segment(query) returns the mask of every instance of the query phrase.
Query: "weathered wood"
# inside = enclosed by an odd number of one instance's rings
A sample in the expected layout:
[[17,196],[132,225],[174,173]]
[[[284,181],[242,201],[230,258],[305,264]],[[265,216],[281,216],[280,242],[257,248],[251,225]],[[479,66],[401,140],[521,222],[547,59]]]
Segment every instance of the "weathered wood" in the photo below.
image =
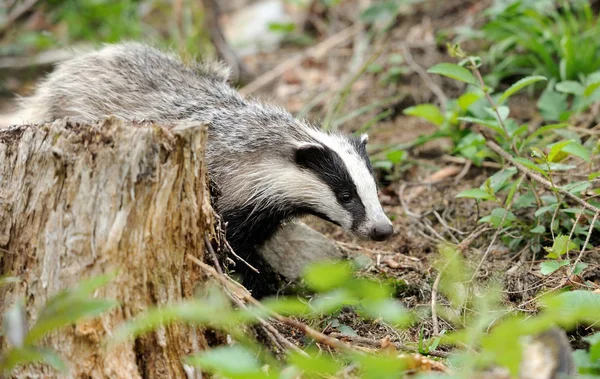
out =
[[[74,287],[80,280],[117,270],[117,278],[97,292],[98,297],[117,299],[122,306],[100,318],[78,323],[46,338],[44,342],[55,349],[70,366],[69,377],[152,378],[186,378],[180,358],[207,346],[202,331],[180,324],[161,329],[111,350],[103,348],[103,340],[118,325],[152,305],[171,303],[193,295],[195,286],[202,278],[201,271],[184,258],[189,252],[202,260],[204,234],[213,229],[213,215],[206,183],[206,168],[203,157],[206,134],[203,125],[178,125],[169,129],[150,124],[128,124],[116,119],[110,119],[101,124],[92,126],[61,122],[39,126],[21,126],[0,130],[0,264],[0,274],[18,276],[23,280],[18,284],[0,289],[0,315],[19,297],[25,299],[29,319],[33,322],[45,301],[62,289]],[[34,365],[20,369],[16,377],[49,377],[57,374],[46,366]],[[0,336],[0,346],[7,346]]]

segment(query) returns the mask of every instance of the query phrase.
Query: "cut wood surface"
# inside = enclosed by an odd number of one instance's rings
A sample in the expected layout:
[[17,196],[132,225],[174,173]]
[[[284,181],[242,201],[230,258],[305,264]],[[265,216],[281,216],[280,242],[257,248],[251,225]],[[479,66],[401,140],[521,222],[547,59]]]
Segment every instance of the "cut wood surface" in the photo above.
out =
[[[96,292],[95,296],[119,300],[120,307],[96,319],[80,322],[47,337],[43,344],[55,349],[71,369],[67,377],[154,378],[186,378],[180,358],[207,347],[202,330],[179,324],[163,328],[112,349],[106,349],[102,344],[116,327],[150,306],[171,303],[192,296],[196,286],[203,278],[201,270],[184,257],[189,254],[202,260],[204,252],[204,235],[213,231],[213,215],[206,183],[206,168],[203,157],[206,132],[203,125],[175,125],[171,128],[149,124],[129,124],[117,119],[109,119],[97,125],[82,125],[62,121],[39,126],[20,126],[0,130],[0,274],[21,277],[21,283],[0,288],[0,315],[19,298],[25,299],[30,324],[36,320],[37,313],[48,299],[63,289],[75,287],[80,280],[116,271],[116,278]],[[15,373],[15,377],[54,377],[58,374],[47,366],[35,365],[22,368]],[[6,348],[6,342],[0,337],[1,347]]]

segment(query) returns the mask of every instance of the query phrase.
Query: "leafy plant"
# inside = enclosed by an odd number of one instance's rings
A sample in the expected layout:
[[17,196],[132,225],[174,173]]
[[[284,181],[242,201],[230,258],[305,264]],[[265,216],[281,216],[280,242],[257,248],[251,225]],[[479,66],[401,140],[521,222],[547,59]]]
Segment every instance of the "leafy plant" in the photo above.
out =
[[600,32],[600,24],[588,0],[561,0],[559,1],[516,1],[504,2],[505,6],[492,8],[486,13],[491,20],[478,31],[469,31],[469,36],[483,40],[490,45],[489,53],[485,57],[486,62],[493,67],[493,74],[487,79],[494,85],[507,77],[527,75],[540,75],[560,81],[580,80],[600,69],[600,42],[597,37]]
[[39,346],[40,340],[49,334],[69,325],[84,319],[96,317],[118,305],[115,300],[95,299],[90,298],[94,291],[111,280],[112,276],[102,276],[81,282],[76,288],[63,291],[48,300],[39,313],[36,322],[29,328],[23,301],[17,301],[4,315],[3,334],[12,347],[0,355],[0,372],[9,372],[18,366],[30,363],[43,362],[62,372],[67,372],[67,367],[53,350]]

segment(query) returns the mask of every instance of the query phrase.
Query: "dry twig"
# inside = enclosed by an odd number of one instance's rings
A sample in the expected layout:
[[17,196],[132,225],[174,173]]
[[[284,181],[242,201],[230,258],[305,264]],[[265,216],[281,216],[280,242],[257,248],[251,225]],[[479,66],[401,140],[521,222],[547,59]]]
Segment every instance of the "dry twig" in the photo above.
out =
[[299,331],[318,342],[341,351],[353,351],[352,347],[343,342],[324,334],[299,321],[283,316],[265,307],[249,293],[247,289],[224,274],[220,274],[212,267],[199,260],[190,254],[186,256],[193,262],[219,281],[225,288],[230,290],[246,302],[266,312],[270,317]]
[[549,191],[557,192],[563,196],[572,200],[587,209],[595,213],[600,213],[600,209],[590,204],[584,200],[576,196],[564,189],[553,186],[551,182],[526,167],[520,163],[514,160],[514,158],[500,146],[490,139],[486,137],[486,146],[506,160],[513,166],[515,167],[522,173],[532,180],[540,184]]
[[204,19],[212,41],[219,55],[228,65],[233,71],[233,80],[244,83],[250,80],[252,76],[248,68],[226,41],[219,22],[219,10],[217,2],[214,0],[201,0],[205,11],[205,15]]
[[[348,340],[348,341],[366,345],[378,348],[381,348],[385,341],[381,340],[377,340],[365,337],[359,336],[351,336],[336,332],[329,333],[329,335],[335,338]],[[399,342],[391,342],[395,347],[395,348],[401,351],[417,352],[417,350],[409,346],[403,344]],[[432,351],[427,354],[429,355],[442,358],[445,358],[449,356],[448,352],[438,351]]]
[[410,51],[410,47],[404,43],[401,47],[406,63],[419,75],[427,87],[435,94],[438,99],[441,108],[443,113],[445,113],[447,106],[448,98],[440,87],[432,80],[430,76],[414,59]]
[[[288,349],[305,354],[304,352],[282,335],[279,332],[272,324],[262,318],[257,316],[257,319],[259,323],[276,347],[283,351]],[[220,266],[215,252],[207,237],[205,236],[204,241],[206,246],[214,261],[215,267],[214,269],[216,274],[221,276],[225,276]],[[243,309],[247,308],[246,304],[240,298],[235,291],[230,291],[226,286],[225,288],[227,294],[234,303],[239,307]],[[187,258],[204,269],[203,263],[188,253]]]
[[0,27],[0,38],[9,30],[12,25],[22,17],[29,11],[37,4],[39,0],[25,0],[21,5],[8,15],[4,23]]
[[576,260],[574,263],[569,275],[570,276],[572,276],[575,270],[577,265],[580,261],[585,251],[586,247],[589,242],[592,233],[594,228],[594,225],[600,214],[600,213],[595,213],[586,237],[586,239],[584,243]]

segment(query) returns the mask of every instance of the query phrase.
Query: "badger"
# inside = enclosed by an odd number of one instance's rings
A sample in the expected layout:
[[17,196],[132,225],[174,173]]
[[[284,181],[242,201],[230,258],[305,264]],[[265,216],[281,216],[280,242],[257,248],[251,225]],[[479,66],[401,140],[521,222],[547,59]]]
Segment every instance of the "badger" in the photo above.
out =
[[[206,158],[210,178],[220,191],[214,207],[226,223],[226,238],[235,252],[252,264],[260,259],[257,249],[275,233],[283,223],[305,215],[315,215],[341,227],[364,239],[382,241],[393,235],[393,226],[383,210],[378,198],[378,190],[366,149],[367,135],[356,136],[324,132],[309,122],[296,119],[282,108],[259,101],[245,98],[229,84],[229,69],[217,62],[185,62],[175,55],[143,44],[129,42],[110,45],[61,63],[37,88],[32,96],[21,100],[19,115],[20,122],[39,123],[65,118],[86,122],[95,122],[109,116],[115,116],[129,120],[150,120],[158,122],[191,121],[209,125]],[[257,278],[246,278],[251,273],[246,269],[244,282],[256,287]]]

